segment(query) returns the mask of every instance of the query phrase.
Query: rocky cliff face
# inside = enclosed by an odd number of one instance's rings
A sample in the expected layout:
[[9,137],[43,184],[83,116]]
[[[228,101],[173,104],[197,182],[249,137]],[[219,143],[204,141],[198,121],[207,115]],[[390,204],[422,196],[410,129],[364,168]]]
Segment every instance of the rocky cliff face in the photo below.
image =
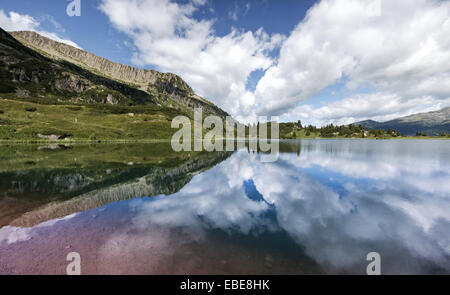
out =
[[18,31],[9,33],[23,44],[45,53],[51,57],[66,60],[80,66],[89,68],[114,79],[130,83],[143,84],[167,84],[174,88],[182,91],[193,96],[194,93],[190,86],[175,74],[167,73],[161,73],[153,70],[139,69],[129,66],[112,62],[106,59],[66,44],[57,42],[30,31]]
[[20,99],[29,97],[38,98],[40,102],[49,103],[50,101],[67,102],[75,101],[82,104],[97,103],[102,103],[128,105],[141,105],[158,104],[151,94],[124,83],[93,73],[66,61],[60,61],[49,58],[26,46],[19,42],[4,30],[0,29],[0,94],[4,94],[10,98],[15,97]]
[[[30,31],[19,31],[10,33],[13,37],[24,45],[38,52],[51,59],[62,61],[75,65],[92,73],[118,82],[127,84],[147,94],[158,103],[165,106],[182,110],[197,108],[202,108],[205,113],[217,115],[223,117],[229,114],[213,104],[196,95],[192,89],[183,79],[176,75],[171,73],[161,73],[153,70],[139,69],[129,66],[112,62],[106,59],[66,44],[57,42]],[[78,83],[76,91],[83,86]],[[73,86],[72,81],[64,81]],[[144,99],[139,99],[148,101],[148,98]]]

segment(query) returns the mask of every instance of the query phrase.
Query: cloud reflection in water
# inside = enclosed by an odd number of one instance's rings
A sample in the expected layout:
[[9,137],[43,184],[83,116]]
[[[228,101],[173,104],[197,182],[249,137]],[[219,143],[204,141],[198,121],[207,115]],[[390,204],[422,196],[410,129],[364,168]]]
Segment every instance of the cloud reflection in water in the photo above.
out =
[[[301,148],[301,154],[284,153],[276,163],[260,163],[257,155],[239,151],[222,164],[196,177],[178,193],[155,200],[137,199],[130,203],[134,210],[133,227],[143,232],[150,227],[180,228],[190,237],[202,240],[208,231],[218,229],[231,233],[239,232],[245,235],[258,235],[262,229],[268,231],[284,231],[303,248],[305,252],[328,272],[364,272],[366,263],[365,258],[368,252],[377,251],[382,255],[384,273],[450,272],[450,200],[449,196],[450,172],[446,142],[438,142],[432,145],[418,141],[411,149],[409,142],[393,141],[380,143],[371,141],[307,141]],[[263,197],[265,202],[248,197],[245,184],[254,183],[254,189]],[[323,178],[333,174],[334,178],[324,183],[308,173],[313,166],[319,169]],[[347,190],[344,197],[338,187],[343,187]]]
[[8,249],[11,253],[20,253],[14,246],[15,242],[43,244],[37,233],[58,245],[59,240],[68,240],[88,258],[91,264],[84,267],[90,273],[238,273],[365,273],[367,253],[374,251],[381,253],[383,273],[450,273],[450,152],[447,141],[427,141],[317,140],[306,140],[301,142],[282,143],[278,162],[264,163],[258,160],[261,155],[240,151],[213,168],[195,176],[178,192],[173,195],[134,199],[110,204],[100,208],[80,213],[73,217],[47,226],[13,230],[15,236],[21,236],[19,231],[26,231],[26,239],[11,239],[4,228],[1,237],[9,242]]

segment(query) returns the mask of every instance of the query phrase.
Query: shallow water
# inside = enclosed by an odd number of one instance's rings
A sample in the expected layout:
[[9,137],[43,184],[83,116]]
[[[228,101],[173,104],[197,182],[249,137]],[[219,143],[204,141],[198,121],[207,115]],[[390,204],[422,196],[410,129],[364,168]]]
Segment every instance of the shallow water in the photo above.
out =
[[80,252],[82,274],[365,274],[368,263],[366,257],[369,252],[378,252],[381,256],[382,274],[450,274],[450,143],[445,140],[304,140],[281,142],[278,161],[266,163],[260,161],[261,154],[244,150],[231,153],[172,153],[169,146],[161,144],[76,146],[0,146],[0,274],[64,274],[67,266],[66,255],[70,252]]

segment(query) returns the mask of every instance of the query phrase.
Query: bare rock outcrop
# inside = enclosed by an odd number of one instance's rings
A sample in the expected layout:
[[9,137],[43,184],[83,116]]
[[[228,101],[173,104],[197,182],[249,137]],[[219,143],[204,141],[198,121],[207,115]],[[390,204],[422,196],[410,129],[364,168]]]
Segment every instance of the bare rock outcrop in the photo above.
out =
[[[41,72],[53,71],[55,73],[47,73],[58,78],[56,82],[52,81],[51,90],[61,93],[69,92],[75,95],[90,96],[81,101],[85,103],[93,102],[111,104],[126,104],[132,101],[138,105],[151,103],[183,111],[195,108],[202,108],[204,113],[217,115],[222,117],[229,116],[227,113],[212,103],[195,94],[192,88],[180,77],[171,73],[163,73],[153,70],[139,69],[130,66],[112,62],[107,59],[63,43],[55,41],[30,31],[9,32],[15,40],[23,46],[22,50],[30,49],[43,55],[50,60],[55,61],[55,67],[59,67],[57,71],[47,67],[39,68]],[[33,65],[19,65],[13,74],[16,81],[31,82],[37,82],[44,80],[38,75],[39,71],[32,73],[28,68],[34,69]],[[120,92],[125,98],[115,93],[100,95],[94,90],[90,91],[98,83],[114,91]],[[59,77],[61,69],[72,69],[76,75],[71,75],[66,72],[63,77]]]
[[65,72],[62,77],[54,82],[54,86],[56,90],[63,91],[68,91],[77,93],[81,93],[86,90],[89,86],[90,84],[88,80],[81,78],[80,77],[67,72]]
[[46,53],[53,58],[63,59],[83,67],[86,67],[94,71],[110,77],[114,79],[130,83],[143,84],[149,84],[149,83],[167,88],[172,88],[172,92],[178,89],[186,92],[192,96],[194,93],[190,86],[186,83],[177,75],[170,73],[161,73],[153,70],[139,69],[130,66],[112,62],[107,59],[63,43],[57,42],[31,31],[19,31],[15,32],[10,32],[10,34],[25,45]]

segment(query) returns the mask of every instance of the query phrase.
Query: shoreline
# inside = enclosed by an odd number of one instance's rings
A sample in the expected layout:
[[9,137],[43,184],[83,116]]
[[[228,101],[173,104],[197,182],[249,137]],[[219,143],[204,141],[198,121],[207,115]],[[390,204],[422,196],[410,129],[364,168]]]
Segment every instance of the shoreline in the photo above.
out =
[[[172,141],[169,139],[116,139],[94,140],[85,139],[67,140],[35,140],[31,139],[17,140],[4,140],[0,139],[0,145],[7,144],[112,144],[143,143],[169,143]],[[379,138],[360,138],[354,137],[350,138],[344,137],[310,137],[288,138],[281,138],[277,140],[284,141],[307,140],[377,140],[449,140],[450,137],[442,137],[438,136],[436,137],[430,136],[424,137],[408,136],[403,137]],[[240,138],[239,138],[233,140],[243,140],[245,139]],[[223,138],[219,140],[226,140],[226,138]],[[246,141],[250,139],[245,138]],[[255,140],[253,137],[251,140]]]

